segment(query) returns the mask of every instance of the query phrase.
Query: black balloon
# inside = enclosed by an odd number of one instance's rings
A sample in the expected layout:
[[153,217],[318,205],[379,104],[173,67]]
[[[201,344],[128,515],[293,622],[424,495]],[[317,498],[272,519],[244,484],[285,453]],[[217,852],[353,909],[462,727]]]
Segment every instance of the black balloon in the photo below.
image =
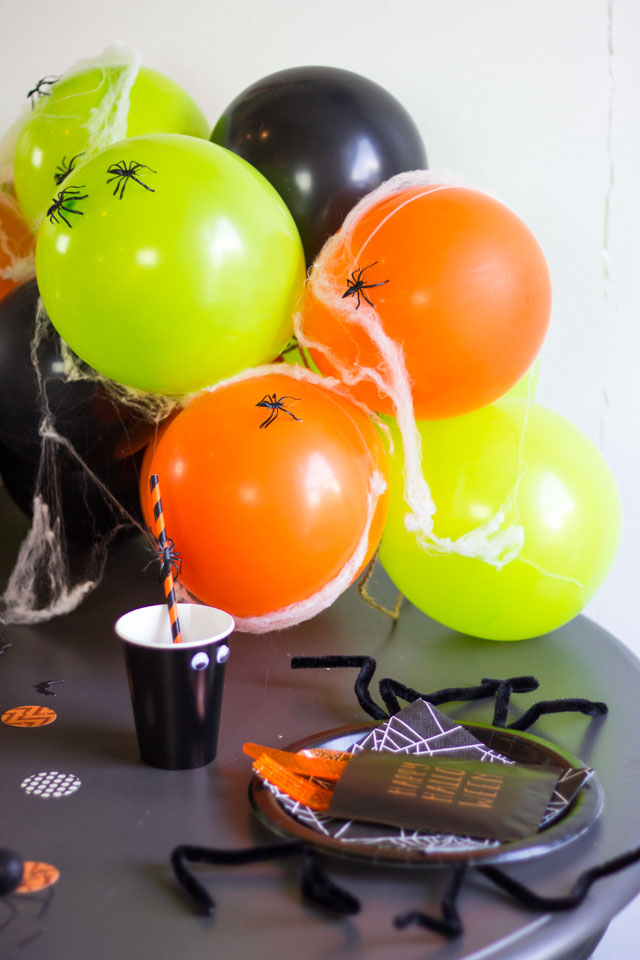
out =
[[[35,280],[18,287],[0,301],[0,473],[8,492],[23,511],[29,513],[40,469],[42,494],[51,505],[57,490],[66,535],[76,539],[90,539],[111,530],[118,511],[75,456],[62,443],[50,441],[42,463],[43,439],[39,433],[44,413],[47,409],[55,431],[64,438],[120,505],[139,520],[138,479],[142,451],[133,454],[126,451],[137,446],[132,437],[145,426],[129,410],[111,399],[100,382],[89,380],[69,381],[65,378],[60,338],[46,318],[38,342],[34,344],[38,290]],[[37,366],[32,362],[32,348],[35,352]]]
[[381,86],[353,72],[329,67],[301,67],[279,71],[251,85],[228,106],[214,128],[211,140],[241,156],[259,170],[279,192],[293,216],[301,236],[308,263],[312,262],[328,237],[337,231],[349,210],[365,195],[385,180],[398,173],[427,167],[426,154],[418,129],[404,107]]

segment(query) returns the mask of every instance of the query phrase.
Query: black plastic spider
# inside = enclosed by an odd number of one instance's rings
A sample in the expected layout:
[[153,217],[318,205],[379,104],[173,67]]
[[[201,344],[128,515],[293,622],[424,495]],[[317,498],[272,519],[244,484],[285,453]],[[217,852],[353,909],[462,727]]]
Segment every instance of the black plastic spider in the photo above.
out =
[[165,536],[163,540],[151,533],[153,541],[155,553],[154,557],[149,563],[156,561],[160,563],[161,579],[165,576],[169,569],[176,580],[182,572],[182,565],[181,554],[176,550],[174,540]]
[[56,167],[56,171],[54,174],[54,180],[57,185],[61,185],[64,181],[75,168],[75,164],[79,157],[84,156],[84,151],[72,157],[67,164],[66,157],[63,157],[61,163]]
[[[13,902],[14,898],[19,903],[21,908],[25,901],[21,896],[13,897],[23,879],[24,861],[18,854],[11,850],[4,848],[0,850],[0,900],[7,909],[8,913],[7,918],[0,922],[0,931],[4,931],[12,922],[20,917],[23,911],[18,909]],[[44,931],[43,921],[51,903],[53,892],[49,887],[43,898],[31,896],[31,901],[39,904],[39,909],[33,918],[36,922],[37,928],[30,936],[16,944],[20,948],[41,935]]]
[[39,682],[33,685],[33,689],[37,692],[44,695],[52,696],[56,696],[56,693],[50,689],[50,685],[56,683],[65,682],[61,679],[55,679],[57,680],[43,681]]
[[36,100],[44,96],[51,96],[51,92],[43,89],[44,86],[53,86],[60,78],[60,76],[54,76],[50,77],[45,77],[39,80],[35,86],[27,93],[26,98],[30,99],[32,111],[35,108]]
[[108,167],[107,173],[113,175],[106,181],[109,185],[113,180],[117,180],[113,195],[119,195],[119,199],[122,199],[127,184],[131,179],[152,193],[156,191],[138,178],[137,173],[142,169],[146,169],[153,173],[157,172],[147,165],[134,161],[120,161]]
[[58,192],[57,196],[53,201],[46,214],[52,224],[58,222],[58,215],[71,229],[71,224],[66,218],[64,213],[71,214],[83,215],[83,211],[75,209],[66,205],[70,202],[86,199],[89,195],[82,195],[78,192],[85,187],[83,185],[78,187],[68,187]]
[[385,285],[389,280],[382,281],[377,283],[366,283],[363,279],[364,272],[376,265],[378,260],[362,268],[356,269],[351,273],[351,277],[346,280],[347,286],[346,292],[342,295],[342,299],[352,296],[356,296],[357,300],[356,310],[360,307],[361,297],[371,306],[375,306],[364,291],[368,289]]
[[280,411],[286,413],[295,420],[301,422],[301,418],[296,417],[292,412],[286,409],[283,405],[284,401],[289,400],[298,400],[299,398],[284,396],[278,399],[275,393],[272,395],[267,394],[261,401],[256,404],[256,407],[262,407],[269,408],[271,411],[267,419],[260,424],[260,428],[267,427],[277,418]]

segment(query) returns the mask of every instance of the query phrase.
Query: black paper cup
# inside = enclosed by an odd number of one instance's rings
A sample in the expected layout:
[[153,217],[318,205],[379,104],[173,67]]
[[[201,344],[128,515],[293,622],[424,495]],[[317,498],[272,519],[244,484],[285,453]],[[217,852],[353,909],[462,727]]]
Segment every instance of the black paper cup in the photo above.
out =
[[226,661],[229,655],[229,647],[225,641],[236,625],[230,614],[215,608],[197,604],[179,603],[178,610],[184,642],[177,644],[172,642],[167,605],[161,604],[139,608],[122,615],[115,624],[115,632],[122,640],[141,760],[151,766],[166,769],[189,769],[205,765],[214,759],[216,755]]

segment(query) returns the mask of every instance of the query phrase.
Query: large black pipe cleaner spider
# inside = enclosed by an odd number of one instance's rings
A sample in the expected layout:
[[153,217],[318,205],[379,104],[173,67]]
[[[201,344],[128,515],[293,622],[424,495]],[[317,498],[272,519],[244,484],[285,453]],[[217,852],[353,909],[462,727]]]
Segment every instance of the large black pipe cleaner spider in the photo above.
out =
[[[373,657],[356,655],[331,655],[320,657],[292,657],[292,669],[345,667],[359,669],[354,688],[360,706],[373,720],[386,721],[401,710],[399,698],[409,703],[422,699],[435,706],[447,703],[494,697],[493,726],[522,731],[530,727],[543,715],[576,711],[590,717],[602,717],[609,711],[605,703],[580,698],[567,698],[538,701],[513,722],[506,724],[512,694],[531,692],[539,687],[536,677],[524,676],[501,679],[483,679],[477,686],[445,688],[425,694],[389,677],[379,680],[379,694],[387,710],[374,701],[369,688],[377,667]],[[350,892],[340,887],[327,875],[312,844],[302,840],[290,840],[243,849],[219,849],[190,845],[177,846],[170,857],[175,876],[199,913],[211,916],[215,913],[215,900],[191,868],[191,864],[240,865],[301,856],[301,893],[310,902],[341,915],[353,915],[360,911],[360,903]],[[559,912],[576,908],[582,903],[594,882],[640,861],[640,848],[636,848],[582,873],[566,895],[558,897],[541,896],[494,866],[472,864],[474,869],[521,904],[536,911]],[[417,925],[447,937],[453,937],[463,933],[463,924],[457,908],[457,899],[467,872],[473,867],[469,860],[459,860],[450,870],[441,901],[441,916],[433,916],[414,909],[392,918],[396,930]]]

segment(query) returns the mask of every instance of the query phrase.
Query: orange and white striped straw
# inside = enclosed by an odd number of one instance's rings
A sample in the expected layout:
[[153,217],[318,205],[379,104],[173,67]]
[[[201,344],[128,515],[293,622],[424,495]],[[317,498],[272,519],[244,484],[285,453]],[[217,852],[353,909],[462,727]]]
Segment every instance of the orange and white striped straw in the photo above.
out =
[[[167,557],[162,560],[161,574],[163,578],[164,591],[167,602],[173,643],[182,643],[183,639],[178,616],[178,608],[175,593],[171,559]],[[163,552],[167,547],[167,539],[160,490],[158,474],[154,474],[149,477],[155,527],[155,534],[159,547]]]

